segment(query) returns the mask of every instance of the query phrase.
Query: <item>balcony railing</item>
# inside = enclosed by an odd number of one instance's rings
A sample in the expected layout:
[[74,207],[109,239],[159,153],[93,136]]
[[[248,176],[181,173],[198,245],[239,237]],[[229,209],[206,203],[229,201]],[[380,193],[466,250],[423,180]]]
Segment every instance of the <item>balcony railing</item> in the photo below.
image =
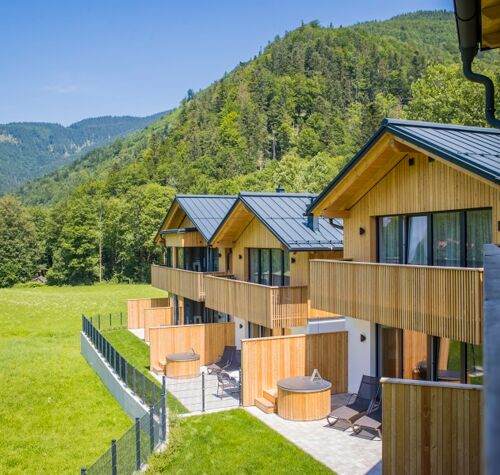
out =
[[311,260],[310,265],[310,282],[311,306],[318,309],[394,327],[402,328],[479,345],[482,340],[483,302],[483,269],[400,265],[323,260]]
[[226,275],[226,272],[198,272],[156,265],[152,265],[151,270],[151,280],[152,286],[195,301],[205,301],[205,286],[204,276],[209,275]]
[[303,286],[297,287],[285,287],[269,286],[231,279],[212,276],[205,277],[206,295],[205,306],[223,313],[227,313],[251,322],[270,328],[286,328],[306,325],[308,312],[307,301],[307,287]]

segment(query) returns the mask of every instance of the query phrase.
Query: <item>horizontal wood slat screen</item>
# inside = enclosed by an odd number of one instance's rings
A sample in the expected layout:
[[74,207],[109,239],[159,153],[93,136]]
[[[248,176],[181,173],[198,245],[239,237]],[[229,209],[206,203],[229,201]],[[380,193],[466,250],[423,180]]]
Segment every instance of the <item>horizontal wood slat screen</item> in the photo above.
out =
[[129,299],[127,303],[127,325],[129,329],[144,328],[144,309],[149,308],[163,307],[167,307],[171,306],[170,298],[158,298],[136,299]]
[[308,294],[306,286],[294,287],[273,287],[232,279],[208,276],[205,280],[206,292],[206,307],[241,318],[248,321],[270,328],[286,328],[296,326],[303,326],[307,324],[308,306],[307,302]]
[[144,309],[144,340],[149,343],[149,328],[154,327],[172,325],[174,324],[174,307],[159,307],[155,308],[148,308]]
[[384,475],[415,474],[434,474],[448,473],[456,475],[482,473],[482,386],[477,386],[390,379],[383,378],[382,392],[383,396],[383,430],[382,459]]
[[226,272],[209,272],[205,273],[167,267],[166,266],[152,265],[151,270],[151,278],[152,286],[166,291],[195,301],[205,301],[205,295],[204,276],[209,275],[226,275]]
[[276,389],[277,380],[291,376],[311,375],[314,369],[318,369],[322,377],[332,382],[332,392],[337,393],[347,392],[347,332],[329,333],[248,339],[242,341],[242,378],[243,406],[254,405],[255,398],[262,397],[265,389]]
[[174,353],[187,352],[193,349],[196,353],[200,354],[200,365],[214,363],[223,352],[225,346],[235,346],[235,335],[234,322],[222,323],[183,325],[163,327],[150,327],[150,368],[156,370],[160,369],[162,364],[164,364],[166,355]]
[[339,261],[315,260],[311,262],[311,307],[393,327],[401,328],[475,344],[482,344],[483,303],[483,269],[398,265]]

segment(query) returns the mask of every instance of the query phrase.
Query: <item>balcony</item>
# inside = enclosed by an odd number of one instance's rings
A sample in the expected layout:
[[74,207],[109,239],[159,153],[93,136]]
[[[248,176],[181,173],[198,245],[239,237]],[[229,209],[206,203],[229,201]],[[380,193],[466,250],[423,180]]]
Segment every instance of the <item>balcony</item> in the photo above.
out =
[[285,328],[306,325],[308,312],[307,303],[307,287],[285,287],[269,286],[231,279],[212,276],[205,277],[206,298],[205,306],[220,312],[229,314],[268,328]]
[[152,286],[183,297],[196,301],[205,301],[205,283],[204,276],[209,275],[226,275],[226,272],[198,272],[156,265],[152,265],[151,270],[151,280]]
[[323,260],[311,260],[310,265],[311,306],[318,309],[398,328],[402,328],[475,344],[482,344],[483,307],[483,269],[400,265]]

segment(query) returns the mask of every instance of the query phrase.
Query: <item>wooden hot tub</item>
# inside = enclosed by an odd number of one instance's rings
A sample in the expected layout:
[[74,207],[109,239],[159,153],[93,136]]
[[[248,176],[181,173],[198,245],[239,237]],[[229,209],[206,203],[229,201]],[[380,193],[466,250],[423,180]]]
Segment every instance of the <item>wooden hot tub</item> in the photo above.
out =
[[166,355],[166,366],[165,373],[168,378],[192,378],[200,375],[200,355],[192,352],[188,352],[184,353],[177,353]]
[[285,419],[297,421],[307,421],[323,419],[331,412],[331,390],[332,384],[328,381],[321,378],[316,378],[309,376],[299,376],[282,379],[277,382],[278,393],[277,408],[278,415]]

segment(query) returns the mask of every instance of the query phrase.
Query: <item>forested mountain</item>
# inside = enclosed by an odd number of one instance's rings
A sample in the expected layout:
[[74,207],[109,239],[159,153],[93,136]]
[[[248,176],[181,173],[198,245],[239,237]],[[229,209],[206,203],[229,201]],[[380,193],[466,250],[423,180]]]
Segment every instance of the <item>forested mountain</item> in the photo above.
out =
[[[198,93],[189,92],[176,111],[132,136],[90,153],[57,172],[27,184],[17,194],[28,205],[52,205],[31,209],[33,236],[40,250],[38,259],[30,259],[32,268],[21,277],[26,278],[37,268],[47,268],[50,281],[56,283],[84,283],[99,279],[146,280],[149,276],[149,264],[158,254],[152,239],[174,193],[234,193],[240,190],[273,190],[279,182],[288,191],[320,191],[376,129],[385,116],[400,117],[484,125],[481,86],[464,81],[461,76],[452,14],[444,12],[416,12],[382,22],[370,22],[349,27],[327,28],[311,23],[277,38],[253,59],[236,67],[233,71]],[[496,76],[499,63],[497,54],[493,53],[484,59],[484,67]],[[20,277],[3,280],[4,286]]]
[[29,180],[45,174],[73,161],[74,159],[95,148],[111,142],[118,138],[144,128],[151,123],[158,120],[165,113],[161,113],[145,117],[138,117],[124,116],[119,117],[109,116],[86,119],[65,127],[59,124],[30,122],[12,123],[0,125],[0,193],[10,190]]

